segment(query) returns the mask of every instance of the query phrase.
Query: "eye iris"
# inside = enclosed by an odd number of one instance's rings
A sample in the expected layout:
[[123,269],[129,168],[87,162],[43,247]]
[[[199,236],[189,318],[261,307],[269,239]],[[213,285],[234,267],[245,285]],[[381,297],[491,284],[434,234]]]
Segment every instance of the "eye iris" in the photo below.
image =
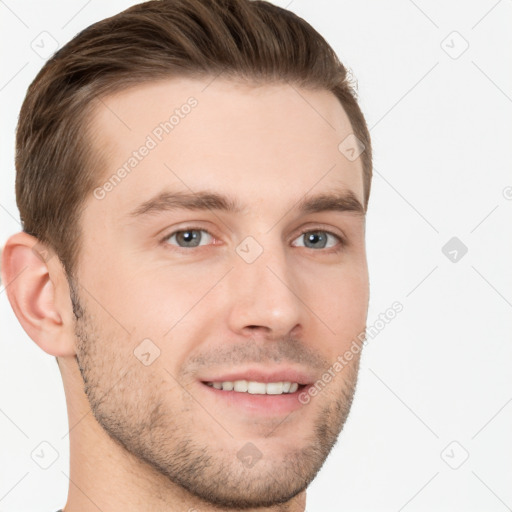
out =
[[201,235],[200,231],[196,230],[187,230],[185,231],[181,231],[176,234],[176,239],[179,245],[183,242],[185,247],[196,247],[199,243],[201,239]]
[[[327,241],[327,237],[325,233],[319,232],[312,232],[305,234],[306,240],[305,246],[309,247],[313,247],[314,248],[319,247],[324,248],[326,245]],[[316,244],[318,245],[309,246],[308,244],[311,243]],[[318,244],[318,243],[320,241],[324,243]]]

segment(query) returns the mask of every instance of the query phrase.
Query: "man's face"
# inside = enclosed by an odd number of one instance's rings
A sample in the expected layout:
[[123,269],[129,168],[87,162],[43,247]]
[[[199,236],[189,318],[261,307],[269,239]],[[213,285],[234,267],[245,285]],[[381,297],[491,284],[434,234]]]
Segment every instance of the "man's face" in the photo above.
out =
[[[91,408],[100,425],[132,454],[195,495],[226,507],[262,506],[287,501],[305,488],[321,467],[347,418],[357,379],[358,353],[344,368],[333,373],[332,366],[365,328],[368,303],[368,279],[364,237],[364,215],[352,210],[357,201],[364,203],[361,159],[349,160],[337,147],[352,131],[348,118],[335,96],[326,91],[310,91],[286,85],[247,86],[220,79],[202,81],[182,78],[142,85],[106,98],[94,114],[95,149],[105,152],[105,164],[94,195],[88,198],[82,218],[83,246],[75,284],[80,313],[76,326],[78,360]],[[232,199],[240,211],[227,209],[213,196],[198,202],[200,192]],[[334,375],[314,397],[308,392],[329,368]],[[348,200],[308,202],[319,195],[351,196]],[[197,203],[193,209],[179,205],[173,194]],[[158,202],[147,203],[165,192]]]

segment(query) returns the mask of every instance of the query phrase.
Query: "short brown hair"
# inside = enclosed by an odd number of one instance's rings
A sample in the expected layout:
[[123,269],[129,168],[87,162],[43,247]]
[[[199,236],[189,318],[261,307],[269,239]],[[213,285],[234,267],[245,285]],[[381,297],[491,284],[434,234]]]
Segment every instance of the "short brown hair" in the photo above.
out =
[[229,78],[249,80],[254,83],[289,82],[300,87],[331,91],[340,101],[350,120],[355,136],[366,146],[362,156],[364,187],[364,207],[367,208],[372,174],[372,161],[369,131],[344,67],[323,37],[301,18],[291,12],[264,1],[236,0],[161,0],[142,3],[92,25],[77,35],[47,62],[30,85],[20,113],[16,139],[16,196],[23,229],[56,252],[69,276],[73,275],[80,251],[80,215],[86,200],[97,184],[100,156],[90,149],[95,139],[88,129],[93,102],[103,96],[143,82],[180,76],[202,77],[223,74]]

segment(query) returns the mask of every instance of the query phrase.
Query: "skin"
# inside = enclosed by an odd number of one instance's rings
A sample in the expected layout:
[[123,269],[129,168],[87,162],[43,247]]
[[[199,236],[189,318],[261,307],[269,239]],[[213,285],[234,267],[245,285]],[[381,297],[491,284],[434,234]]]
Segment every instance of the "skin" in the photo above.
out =
[[[199,104],[103,199],[88,196],[81,220],[83,246],[74,280],[69,283],[58,257],[41,260],[32,248],[37,240],[22,232],[11,236],[4,249],[2,271],[10,302],[25,331],[47,353],[58,357],[66,395],[70,429],[70,486],[65,512],[145,510],[159,511],[210,510],[305,510],[306,488],[325,460],[348,416],[356,384],[360,353],[309,403],[288,414],[255,412],[217,399],[201,381],[206,376],[250,368],[277,369],[287,367],[304,371],[314,383],[365,328],[369,301],[364,214],[334,211],[302,214],[294,208],[303,197],[338,190],[350,191],[364,204],[361,160],[349,161],[337,147],[353,130],[338,100],[328,91],[311,91],[284,84],[248,85],[227,80],[177,78],[136,86],[103,99],[93,113],[94,150],[105,157],[98,183],[103,184],[145,140],[149,133],[192,95]],[[140,218],[128,218],[129,211],[164,189],[188,192],[207,189],[235,197],[243,206],[243,212],[172,210]],[[305,246],[304,231],[340,233],[348,242],[337,253],[328,248]],[[188,226],[207,230],[198,247],[179,248],[178,238],[169,235]],[[236,252],[237,246],[250,235],[264,251],[250,264]],[[152,364],[145,366],[133,353],[145,338],[161,351]],[[256,447],[262,458],[249,468],[237,455],[249,442]],[[339,239],[330,237],[328,243],[338,247]]]

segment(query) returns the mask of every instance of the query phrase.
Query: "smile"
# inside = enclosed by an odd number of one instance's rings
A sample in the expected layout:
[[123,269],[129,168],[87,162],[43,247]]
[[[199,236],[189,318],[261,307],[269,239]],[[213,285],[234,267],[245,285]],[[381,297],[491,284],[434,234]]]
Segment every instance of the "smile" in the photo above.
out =
[[205,384],[216,389],[226,391],[233,391],[241,393],[268,395],[276,395],[296,393],[299,387],[304,387],[295,382],[262,382],[242,380],[237,380],[235,381],[211,382],[205,382]]

